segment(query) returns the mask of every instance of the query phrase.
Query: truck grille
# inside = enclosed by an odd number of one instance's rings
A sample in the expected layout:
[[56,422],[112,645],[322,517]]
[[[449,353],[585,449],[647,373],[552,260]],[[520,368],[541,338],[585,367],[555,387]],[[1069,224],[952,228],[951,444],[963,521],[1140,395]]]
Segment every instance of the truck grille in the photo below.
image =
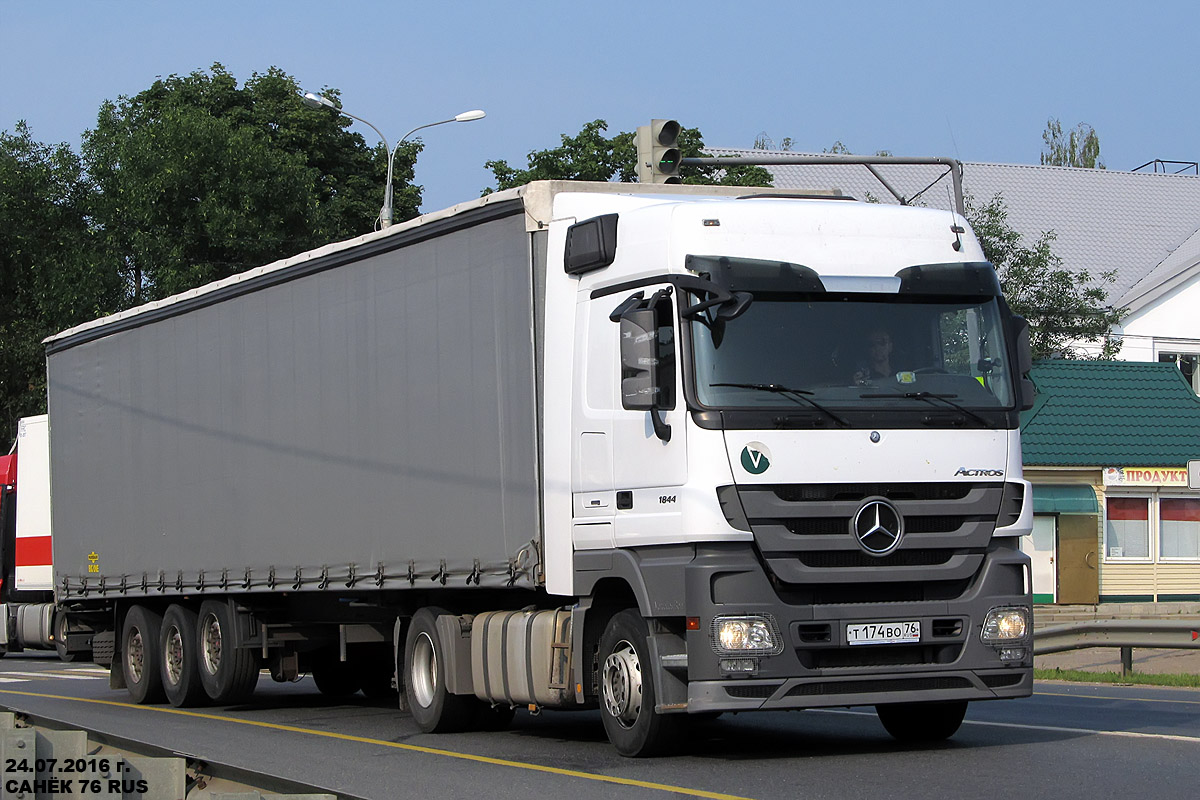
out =
[[[738,486],[735,492],[766,566],[783,586],[838,584],[908,583],[965,580],[977,573],[1003,505],[1007,518],[1018,505],[1004,483],[854,483]],[[879,558],[862,550],[853,532],[853,519],[865,501],[880,497],[890,502],[903,517],[904,533],[900,545],[892,552]]]
[[902,666],[953,663],[961,653],[963,645],[959,643],[867,646],[803,650],[796,650],[801,662],[807,669],[826,669],[887,666]]

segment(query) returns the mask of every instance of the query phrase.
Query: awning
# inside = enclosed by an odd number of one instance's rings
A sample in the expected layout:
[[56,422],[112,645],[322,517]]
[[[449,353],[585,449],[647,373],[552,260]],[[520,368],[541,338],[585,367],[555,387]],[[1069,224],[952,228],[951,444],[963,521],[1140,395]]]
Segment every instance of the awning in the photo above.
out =
[[1083,485],[1033,485],[1033,510],[1035,514],[1098,514],[1099,510],[1095,492],[1091,486]]

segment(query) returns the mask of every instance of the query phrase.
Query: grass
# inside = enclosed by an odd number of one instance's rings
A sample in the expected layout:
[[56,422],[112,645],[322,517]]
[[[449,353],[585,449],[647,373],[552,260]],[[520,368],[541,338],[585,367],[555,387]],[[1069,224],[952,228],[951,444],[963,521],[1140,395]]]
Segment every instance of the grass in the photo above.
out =
[[1190,674],[1161,674],[1133,672],[1127,676],[1115,671],[1093,672],[1080,670],[1048,669],[1034,668],[1034,679],[1099,683],[1150,685],[1195,688],[1200,688],[1200,675]]

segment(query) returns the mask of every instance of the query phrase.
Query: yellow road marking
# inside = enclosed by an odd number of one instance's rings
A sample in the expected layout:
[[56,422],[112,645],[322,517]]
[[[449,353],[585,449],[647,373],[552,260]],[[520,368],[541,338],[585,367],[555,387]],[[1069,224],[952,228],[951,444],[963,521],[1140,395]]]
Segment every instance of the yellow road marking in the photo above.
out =
[[751,800],[744,797],[652,782],[546,766],[527,762],[513,761],[466,753],[304,728],[282,724],[240,719],[226,716],[169,708],[138,705],[116,701],[86,698],[80,698],[14,690],[0,689],[0,694],[5,694],[104,705],[247,725],[267,729],[298,733],[458,759],[620,785],[649,789],[714,800]]
[[1200,701],[1196,700],[1180,700],[1160,698],[1141,698],[1133,697],[1127,698],[1107,696],[1099,696],[1061,692],[1044,692],[1038,691],[1033,693],[1036,696],[1048,696],[1065,697],[1119,701],[1129,701],[1180,704],[1191,704],[1200,705]]

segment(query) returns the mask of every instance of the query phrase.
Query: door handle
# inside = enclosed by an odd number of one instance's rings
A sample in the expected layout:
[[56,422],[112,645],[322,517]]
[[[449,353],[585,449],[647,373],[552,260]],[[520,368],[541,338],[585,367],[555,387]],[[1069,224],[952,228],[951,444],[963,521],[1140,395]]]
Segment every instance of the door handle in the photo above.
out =
[[1094,558],[1095,554],[1093,551],[1090,551],[1085,554],[1084,562],[1085,560],[1085,566],[1095,569],[1095,565],[1090,560]]

